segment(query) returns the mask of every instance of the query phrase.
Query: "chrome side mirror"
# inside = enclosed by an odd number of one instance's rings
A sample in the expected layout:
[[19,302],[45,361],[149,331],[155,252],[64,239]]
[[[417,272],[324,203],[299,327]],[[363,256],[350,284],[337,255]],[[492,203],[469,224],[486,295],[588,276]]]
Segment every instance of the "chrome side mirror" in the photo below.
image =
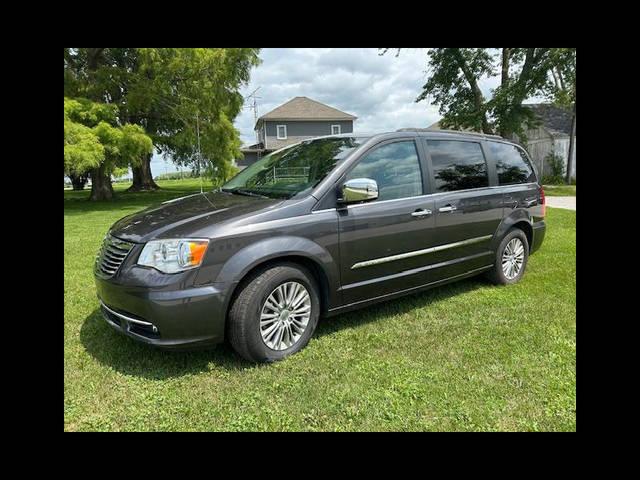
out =
[[357,178],[355,179],[351,179],[344,183],[342,190],[342,201],[345,203],[350,203],[374,200],[378,198],[378,188],[377,183],[375,180],[367,178]]

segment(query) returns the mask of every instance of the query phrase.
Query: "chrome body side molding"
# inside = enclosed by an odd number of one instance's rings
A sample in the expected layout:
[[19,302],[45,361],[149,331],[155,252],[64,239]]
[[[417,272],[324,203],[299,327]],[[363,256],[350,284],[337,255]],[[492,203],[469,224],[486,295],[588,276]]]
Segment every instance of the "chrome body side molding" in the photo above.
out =
[[416,256],[423,255],[449,249],[469,245],[491,239],[493,235],[485,235],[487,236],[478,237],[462,241],[437,246],[415,251],[374,259],[356,263],[351,268],[352,270],[365,267],[404,259]]

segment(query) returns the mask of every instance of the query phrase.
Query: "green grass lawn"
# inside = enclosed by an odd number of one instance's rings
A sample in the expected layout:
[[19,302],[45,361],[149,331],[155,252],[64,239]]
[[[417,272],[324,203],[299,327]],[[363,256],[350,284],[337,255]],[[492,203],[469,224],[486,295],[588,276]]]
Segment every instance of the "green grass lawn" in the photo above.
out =
[[[92,204],[82,201],[90,193],[65,191],[64,258],[64,431],[101,430],[107,431],[154,430],[221,431],[236,430],[373,431],[480,431],[575,431],[576,427],[576,213],[547,207],[547,236],[540,250],[531,257],[523,281],[510,287],[495,287],[475,278],[321,321],[308,346],[298,354],[272,365],[253,365],[239,358],[228,345],[197,352],[165,352],[136,342],[110,328],[100,316],[92,274],[93,260],[108,226],[121,217],[153,203],[198,191],[199,180],[164,181],[160,193],[121,194],[117,201]],[[127,185],[118,185],[120,193]]]
[[544,185],[543,188],[546,196],[576,196],[576,185]]

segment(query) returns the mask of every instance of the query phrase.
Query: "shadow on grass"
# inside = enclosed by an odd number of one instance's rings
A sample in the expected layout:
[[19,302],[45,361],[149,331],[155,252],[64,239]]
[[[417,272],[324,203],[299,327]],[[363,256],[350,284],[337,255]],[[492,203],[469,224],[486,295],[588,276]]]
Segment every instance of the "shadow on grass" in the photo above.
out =
[[[253,363],[246,361],[235,352],[227,342],[213,348],[187,351],[175,351],[163,350],[134,340],[116,331],[105,322],[97,308],[93,313],[86,318],[80,333],[81,341],[88,353],[101,363],[121,373],[156,380],[160,380],[205,372],[210,369],[210,364],[229,370],[240,370],[257,367]],[[441,300],[480,288],[487,284],[476,277],[367,307],[351,312],[320,320],[314,337],[322,337],[343,329],[355,327],[373,322],[384,321],[387,317],[406,313],[416,308],[424,307]]]
[[121,373],[154,380],[160,380],[205,372],[211,369],[209,364],[229,370],[240,370],[255,366],[235,353],[231,347],[225,343],[212,348],[181,351],[165,350],[136,341],[117,331],[106,323],[98,308],[85,319],[80,332],[80,339],[87,352],[103,365],[110,367]]
[[321,318],[313,337],[329,335],[337,331],[384,320],[385,318],[397,315],[402,315],[418,308],[426,307],[433,303],[487,286],[487,282],[478,276],[462,280],[405,296],[397,299],[382,302],[350,312],[327,318]]

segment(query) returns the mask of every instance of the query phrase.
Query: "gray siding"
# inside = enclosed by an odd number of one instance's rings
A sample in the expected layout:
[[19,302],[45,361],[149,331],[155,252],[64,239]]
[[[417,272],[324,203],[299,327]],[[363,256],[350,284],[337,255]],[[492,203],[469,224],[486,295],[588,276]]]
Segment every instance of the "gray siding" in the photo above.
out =
[[248,166],[254,163],[257,159],[257,153],[255,152],[244,152],[243,151],[244,155],[242,158],[236,159],[237,166],[241,168],[247,167]]
[[265,121],[267,135],[268,139],[277,137],[277,125],[287,125],[287,136],[298,137],[306,136],[310,137],[327,135],[331,135],[331,125],[341,125],[341,133],[353,133],[353,121],[348,121]]

